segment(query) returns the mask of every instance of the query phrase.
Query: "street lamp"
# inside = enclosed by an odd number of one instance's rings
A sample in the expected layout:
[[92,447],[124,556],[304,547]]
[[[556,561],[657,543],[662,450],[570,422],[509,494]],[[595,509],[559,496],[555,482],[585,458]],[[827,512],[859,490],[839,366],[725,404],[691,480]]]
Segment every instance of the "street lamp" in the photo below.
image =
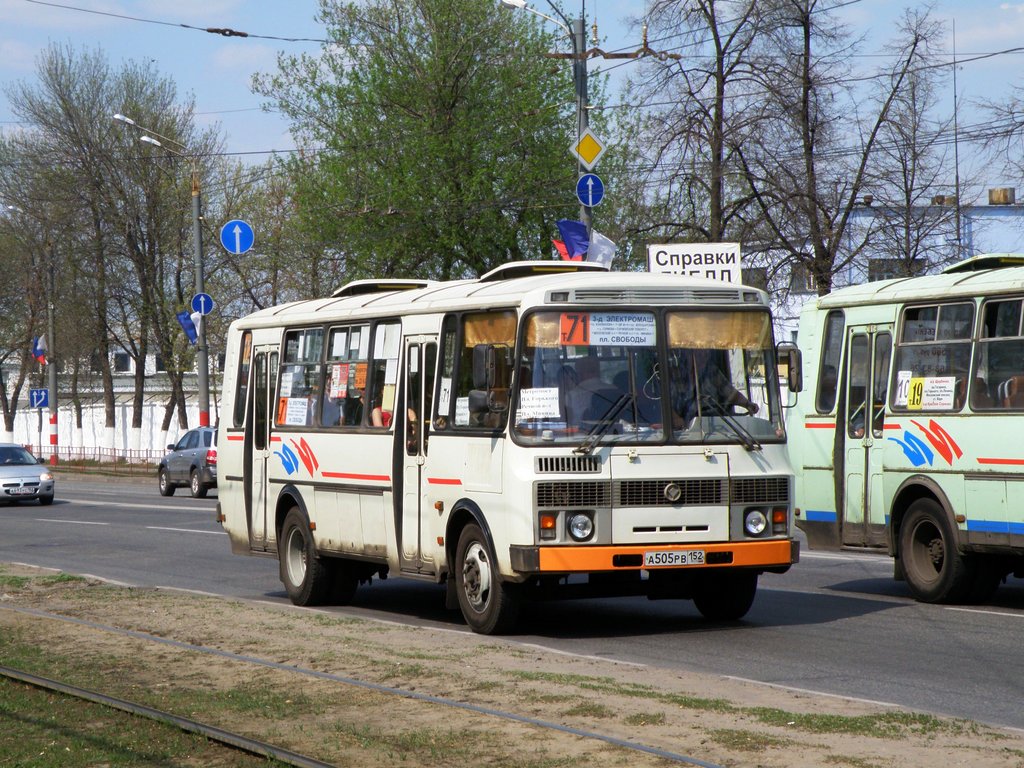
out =
[[[586,58],[584,21],[582,17],[570,21],[552,0],[547,1],[561,21],[543,13],[528,5],[526,0],[500,0],[501,4],[508,8],[526,11],[553,23],[562,29],[569,39],[572,45],[573,74],[575,86],[577,106],[577,142],[589,128],[588,103],[587,62]],[[591,207],[581,203],[580,212],[580,220],[586,225],[588,235],[592,228]],[[582,161],[577,163],[578,176],[583,173]],[[553,54],[558,58],[564,58],[565,54]]]
[[[161,135],[155,131],[140,126],[132,119],[122,114],[118,113],[113,115],[114,119],[142,132],[141,141],[163,149],[177,156],[190,161],[192,172],[192,206],[195,282],[195,294],[205,293],[201,224],[201,195],[197,157],[178,141]],[[197,362],[199,409],[199,426],[210,426],[210,412],[208,350],[205,321],[201,316],[197,329]]]
[[[51,448],[49,463],[55,466],[58,462],[58,404],[57,371],[55,352],[55,274],[53,244],[48,234],[45,239],[47,263],[46,301],[47,305],[47,335],[46,339],[48,404],[48,410],[50,430],[49,440]],[[4,207],[7,212],[25,215],[25,211],[15,205],[5,204]]]

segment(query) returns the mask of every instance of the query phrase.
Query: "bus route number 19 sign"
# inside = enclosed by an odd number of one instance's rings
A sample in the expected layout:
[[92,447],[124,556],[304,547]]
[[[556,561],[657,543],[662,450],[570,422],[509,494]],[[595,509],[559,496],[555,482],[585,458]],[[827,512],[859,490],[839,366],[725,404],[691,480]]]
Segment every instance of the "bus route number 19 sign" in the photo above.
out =
[[589,313],[567,312],[560,315],[560,341],[563,346],[655,346],[655,328],[654,315],[647,313]]

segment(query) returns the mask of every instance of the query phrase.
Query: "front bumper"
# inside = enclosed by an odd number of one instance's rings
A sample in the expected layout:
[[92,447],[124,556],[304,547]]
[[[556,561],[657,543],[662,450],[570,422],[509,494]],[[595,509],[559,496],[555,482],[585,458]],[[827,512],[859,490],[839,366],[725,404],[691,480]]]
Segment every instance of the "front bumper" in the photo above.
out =
[[[512,569],[521,574],[562,574],[624,571],[644,569],[644,551],[704,550],[706,559],[705,566],[675,566],[667,568],[690,569],[697,567],[732,567],[774,569],[787,567],[799,561],[799,541],[784,539],[713,543],[697,543],[689,545],[603,546],[510,546],[510,554]],[[666,568],[650,568],[647,570],[666,570]]]

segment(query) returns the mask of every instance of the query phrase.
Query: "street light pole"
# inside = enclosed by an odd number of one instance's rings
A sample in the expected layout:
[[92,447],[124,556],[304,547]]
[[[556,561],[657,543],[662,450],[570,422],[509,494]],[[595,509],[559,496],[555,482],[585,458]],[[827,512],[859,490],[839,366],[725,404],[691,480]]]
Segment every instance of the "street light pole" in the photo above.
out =
[[[585,134],[589,127],[588,76],[588,65],[583,53],[586,49],[584,19],[580,17],[573,20],[573,53],[574,79],[576,84],[577,102],[577,141]],[[585,224],[588,236],[592,229],[592,216],[591,207],[581,203],[580,212],[580,220]],[[582,176],[585,170],[582,166],[582,160],[577,163],[577,177]]]
[[[46,343],[46,356],[47,388],[50,454],[49,463],[54,466],[58,463],[58,390],[56,358],[55,315],[55,262],[51,237],[46,233],[44,241],[44,249],[47,262],[46,286],[45,291],[47,322]],[[9,212],[24,215],[25,211],[14,205],[7,204],[3,206]]]
[[[119,113],[112,117],[144,133],[139,140],[161,148],[191,162],[192,176],[192,215],[194,252],[195,294],[205,293],[204,274],[204,263],[201,226],[202,214],[201,193],[197,158],[183,144],[137,124],[134,120]],[[210,426],[210,402],[208,348],[205,324],[205,317],[200,317],[197,327],[197,347],[196,352],[199,422],[200,426]],[[167,143],[177,145],[178,149],[164,145]]]
[[47,345],[48,403],[51,453],[49,461],[52,466],[56,466],[58,462],[58,405],[57,370],[55,330],[55,273],[53,249],[51,245],[47,250],[48,265],[47,314]]
[[[559,26],[567,36],[572,46],[573,75],[576,95],[576,137],[577,143],[589,127],[588,72],[584,21],[582,17],[570,21],[552,0],[547,1],[561,21],[545,14],[528,5],[525,0],[500,0],[503,5],[510,8],[527,11]],[[580,212],[580,221],[584,223],[589,234],[592,228],[591,207],[581,203]],[[578,159],[577,166],[577,174],[578,178],[586,171]],[[557,58],[565,58],[565,54],[553,54]]]

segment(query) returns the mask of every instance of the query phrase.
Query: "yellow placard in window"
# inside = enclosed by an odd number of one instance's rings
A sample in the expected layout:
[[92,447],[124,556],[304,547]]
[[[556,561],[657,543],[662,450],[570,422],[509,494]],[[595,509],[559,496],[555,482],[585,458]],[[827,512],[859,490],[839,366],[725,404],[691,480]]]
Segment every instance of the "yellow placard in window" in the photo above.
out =
[[923,377],[910,378],[907,394],[907,406],[908,410],[921,410],[924,396],[925,380]]

